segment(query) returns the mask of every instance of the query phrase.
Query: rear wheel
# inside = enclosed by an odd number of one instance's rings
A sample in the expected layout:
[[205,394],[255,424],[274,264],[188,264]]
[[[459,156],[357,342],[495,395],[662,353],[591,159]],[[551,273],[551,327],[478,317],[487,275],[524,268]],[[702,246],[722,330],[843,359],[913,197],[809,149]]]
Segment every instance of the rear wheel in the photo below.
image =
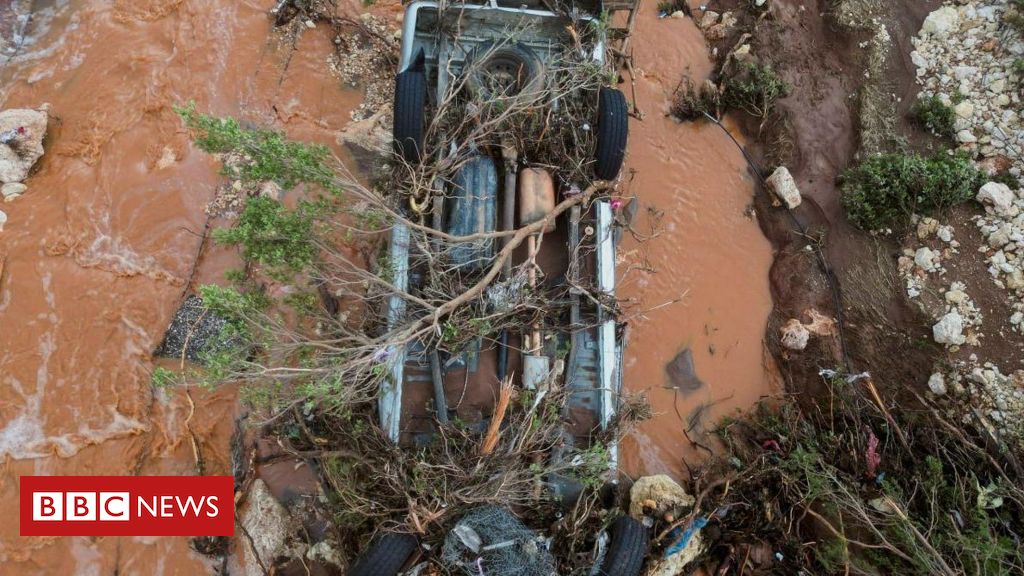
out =
[[618,176],[624,159],[628,134],[628,108],[626,99],[622,92],[616,89],[603,87],[599,93],[597,135],[597,142],[595,152],[595,173],[598,178],[604,180],[613,180]]
[[598,572],[599,576],[636,576],[640,574],[647,553],[649,538],[646,528],[638,521],[628,516],[622,516],[613,523],[609,531],[611,540],[606,554]]
[[410,534],[388,533],[374,540],[349,572],[349,576],[397,576],[418,546],[418,541],[416,537]]
[[408,162],[416,163],[420,160],[423,148],[425,125],[424,127],[427,90],[426,72],[420,67],[413,66],[397,75],[396,79],[394,103],[394,118],[393,131],[395,152]]

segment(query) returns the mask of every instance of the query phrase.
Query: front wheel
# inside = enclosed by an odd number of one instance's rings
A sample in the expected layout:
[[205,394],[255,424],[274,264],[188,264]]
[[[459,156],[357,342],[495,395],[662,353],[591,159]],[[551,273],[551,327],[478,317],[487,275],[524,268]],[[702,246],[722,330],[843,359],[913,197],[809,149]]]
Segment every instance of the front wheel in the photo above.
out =
[[628,134],[628,107],[626,99],[622,92],[613,88],[602,87],[599,92],[597,134],[597,142],[595,152],[595,173],[598,178],[604,180],[613,180],[618,176],[625,156]]
[[416,163],[420,160],[424,143],[427,84],[426,74],[421,62],[417,61],[406,70],[398,74],[396,78],[394,101],[393,132],[395,152],[407,162]]
[[615,521],[609,530],[611,539],[605,556],[597,573],[601,576],[639,576],[647,552],[649,541],[647,530],[640,522],[628,516],[622,516]]

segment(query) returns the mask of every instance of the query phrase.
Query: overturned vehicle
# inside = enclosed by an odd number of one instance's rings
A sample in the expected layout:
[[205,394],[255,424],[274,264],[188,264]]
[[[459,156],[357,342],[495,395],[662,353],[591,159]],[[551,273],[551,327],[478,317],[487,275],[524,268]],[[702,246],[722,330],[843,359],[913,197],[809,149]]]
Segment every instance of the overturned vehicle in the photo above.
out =
[[[577,10],[560,11],[498,4],[445,4],[423,0],[407,6],[394,102],[394,141],[397,170],[408,175],[398,193],[409,222],[393,226],[384,266],[394,290],[387,303],[388,330],[394,331],[417,315],[435,314],[433,333],[396,341],[386,353],[387,377],[382,379],[378,408],[381,425],[391,441],[408,448],[430,443],[449,426],[469,427],[482,436],[481,452],[486,455],[511,422],[503,418],[512,394],[527,397],[535,419],[550,411],[545,402],[557,396],[560,441],[541,457],[563,463],[544,476],[537,495],[570,507],[587,486],[617,483],[618,445],[615,429],[622,378],[624,337],[615,296],[615,201],[606,194],[622,168],[628,129],[628,105],[623,93],[611,86],[619,77],[606,57],[610,35],[607,22]],[[503,550],[525,560],[545,545],[536,538],[479,534],[464,521],[456,525],[456,543],[470,553],[449,555],[447,568],[473,574],[534,574],[488,563],[487,551]],[[611,521],[595,556],[594,573],[632,576],[639,573],[647,548],[647,532],[636,520],[623,516]],[[351,572],[355,575],[395,575],[414,561],[418,548],[415,536],[386,532],[371,544]],[[453,296],[444,317],[416,304],[439,291]],[[598,470],[580,478],[581,454],[602,453]],[[501,512],[478,512],[501,518]]]

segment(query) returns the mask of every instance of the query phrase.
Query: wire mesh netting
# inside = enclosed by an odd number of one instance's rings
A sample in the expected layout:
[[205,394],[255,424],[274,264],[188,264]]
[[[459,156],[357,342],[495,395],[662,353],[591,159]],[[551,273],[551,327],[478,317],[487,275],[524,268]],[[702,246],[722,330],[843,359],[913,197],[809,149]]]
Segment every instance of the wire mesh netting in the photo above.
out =
[[442,562],[454,574],[465,574],[469,576],[552,576],[556,574],[554,560],[543,537],[528,528],[510,512],[497,506],[486,506],[474,510],[465,515],[447,535],[442,550]]

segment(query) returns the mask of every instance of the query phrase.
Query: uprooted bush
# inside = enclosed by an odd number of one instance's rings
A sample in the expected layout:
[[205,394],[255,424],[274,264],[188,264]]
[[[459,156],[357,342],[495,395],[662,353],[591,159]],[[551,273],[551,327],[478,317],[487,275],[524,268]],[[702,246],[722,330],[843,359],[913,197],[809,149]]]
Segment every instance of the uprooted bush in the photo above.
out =
[[953,109],[942,101],[937,95],[919,98],[912,107],[911,114],[917,124],[935,135],[952,138],[955,133],[954,125],[956,117]]
[[898,229],[906,226],[913,214],[924,214],[945,209],[970,200],[983,182],[982,175],[966,156],[939,154],[929,157],[913,154],[892,153],[871,156],[845,171],[841,177],[842,201],[850,220],[864,230]]
[[744,418],[725,421],[716,431],[730,449],[728,457],[704,470],[705,475],[729,480],[706,497],[703,512],[710,522],[706,534],[717,535],[704,557],[710,572],[727,561],[748,574],[816,574],[1003,575],[1024,573],[1024,552],[1020,540],[1024,530],[1024,476],[1012,447],[1003,445],[979,412],[950,419],[944,409],[918,396],[907,393],[897,401],[885,398],[866,375],[851,377],[826,372],[827,396],[805,400],[802,407],[788,400],[779,407],[762,406]]
[[681,120],[695,120],[710,116],[716,119],[729,110],[741,110],[765,122],[772,113],[777,100],[787,95],[790,89],[770,65],[750,62],[730,66],[723,70],[721,82],[717,85],[709,80],[696,85],[688,78],[684,78],[676,89],[672,99],[671,114]]
[[670,112],[673,116],[681,120],[688,121],[702,119],[708,116],[716,118],[721,115],[721,94],[717,86],[708,79],[696,87],[688,77],[683,79],[675,91],[671,105]]

